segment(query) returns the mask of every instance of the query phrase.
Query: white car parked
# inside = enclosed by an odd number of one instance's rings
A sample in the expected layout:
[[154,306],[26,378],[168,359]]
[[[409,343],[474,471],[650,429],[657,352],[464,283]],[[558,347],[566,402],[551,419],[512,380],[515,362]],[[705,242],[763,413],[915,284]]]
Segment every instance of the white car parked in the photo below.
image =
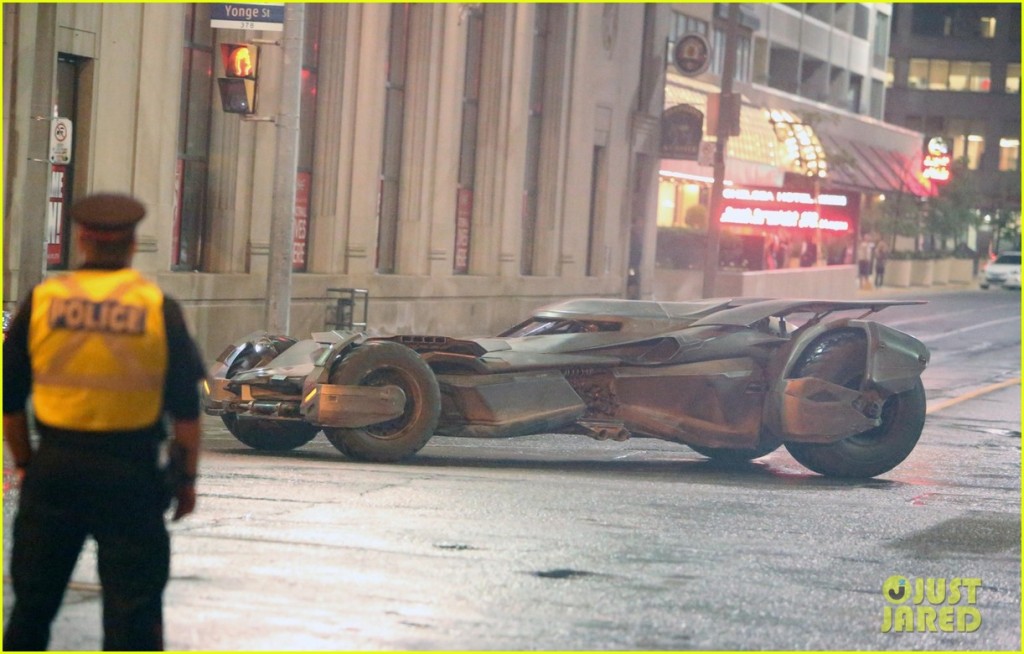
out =
[[1021,255],[1019,251],[1001,253],[997,259],[988,265],[983,272],[980,283],[981,289],[988,289],[991,285],[1000,286],[1007,285],[1011,288],[1020,288]]

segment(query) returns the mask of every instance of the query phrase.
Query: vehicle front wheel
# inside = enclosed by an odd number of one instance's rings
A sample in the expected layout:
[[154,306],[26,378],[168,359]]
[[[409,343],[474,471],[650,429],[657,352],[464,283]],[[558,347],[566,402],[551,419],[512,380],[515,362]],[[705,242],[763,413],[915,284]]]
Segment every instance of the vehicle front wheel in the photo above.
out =
[[702,455],[719,462],[734,465],[748,462],[767,455],[776,450],[780,444],[775,444],[748,449],[728,448],[718,448],[693,445],[689,445],[690,448]]
[[288,451],[306,444],[319,433],[319,428],[308,424],[294,421],[285,421],[262,418],[252,418],[240,417],[234,414],[224,414],[222,419],[229,432],[238,440],[251,448],[264,451]]
[[[924,426],[926,407],[925,391],[921,380],[917,379],[915,385],[908,391],[890,396],[883,406],[880,426],[830,444],[786,443],[786,448],[799,463],[821,475],[850,478],[870,478],[891,470],[908,456],[918,441]],[[795,371],[796,377],[818,377],[853,389],[857,388],[865,371],[867,341],[862,331],[850,329],[828,333],[804,354]]]
[[406,398],[404,410],[401,416],[379,423],[359,428],[324,428],[325,435],[334,447],[351,459],[376,462],[396,462],[417,453],[433,435],[440,415],[440,390],[434,373],[414,351],[399,344],[384,341],[367,343],[355,349],[340,362],[330,376],[330,383],[340,385],[375,386],[393,385],[401,388]]

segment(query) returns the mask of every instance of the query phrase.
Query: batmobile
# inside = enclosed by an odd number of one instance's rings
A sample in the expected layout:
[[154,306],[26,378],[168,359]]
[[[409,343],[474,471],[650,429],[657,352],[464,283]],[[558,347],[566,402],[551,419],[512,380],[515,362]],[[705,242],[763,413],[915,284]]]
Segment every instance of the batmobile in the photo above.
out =
[[415,454],[435,434],[480,438],[499,438],[542,433],[582,433],[598,439],[655,438],[681,443],[713,459],[740,461],[761,457],[784,445],[798,462],[821,475],[868,478],[890,470],[906,458],[920,437],[925,419],[925,394],[920,376],[930,357],[926,345],[909,335],[867,318],[884,308],[918,301],[837,301],[740,298],[671,302],[579,298],[541,308],[530,318],[495,337],[465,339],[426,335],[371,336],[357,332],[323,332],[305,341],[258,331],[231,344],[217,359],[203,388],[204,410],[222,418],[229,431],[244,444],[260,450],[288,450],[306,444],[321,431],[338,450],[355,461],[395,462]]

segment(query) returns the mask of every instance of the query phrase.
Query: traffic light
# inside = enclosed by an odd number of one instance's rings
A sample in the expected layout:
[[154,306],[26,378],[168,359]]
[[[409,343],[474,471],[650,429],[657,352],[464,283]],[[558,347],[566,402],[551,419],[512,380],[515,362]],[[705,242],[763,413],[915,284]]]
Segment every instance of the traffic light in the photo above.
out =
[[222,63],[225,77],[219,78],[218,81],[223,110],[228,113],[251,114],[255,112],[255,101],[258,58],[258,47],[247,44],[221,44]]

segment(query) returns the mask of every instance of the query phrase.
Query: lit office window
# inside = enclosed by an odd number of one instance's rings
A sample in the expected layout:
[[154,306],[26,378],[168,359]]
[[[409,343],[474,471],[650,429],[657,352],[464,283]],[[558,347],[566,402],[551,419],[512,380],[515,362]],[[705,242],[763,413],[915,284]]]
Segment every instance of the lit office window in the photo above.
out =
[[[908,76],[908,87],[914,89],[941,91],[974,92],[989,92],[991,88],[991,66],[989,62],[966,61],[952,61],[941,59],[923,59],[915,58],[910,60],[910,66]],[[1019,63],[1016,70],[1019,79]],[[1010,67],[1008,67],[1008,85]]]
[[953,138],[953,156],[954,160],[966,159],[968,169],[975,170],[979,168],[982,156],[984,152],[985,141],[984,136],[974,133],[969,133],[965,134],[959,134]]
[[999,164],[999,171],[1015,171],[1019,170],[1020,141],[1019,138],[1001,138],[999,142],[1000,147]]
[[1006,69],[1006,76],[1004,86],[1005,92],[1009,94],[1020,94],[1021,72],[1021,63],[1008,63]]
[[957,91],[967,91],[970,85],[971,69],[971,62],[955,61],[950,66],[948,84],[948,90]]
[[995,38],[996,30],[996,17],[980,17],[980,33],[983,39],[984,38],[990,39]]
[[927,85],[929,64],[929,59],[913,58],[910,60],[908,78],[907,84],[910,89],[927,89]]
[[971,62],[970,67],[970,77],[969,90],[975,92],[989,92],[991,88],[991,65],[987,62]]
[[927,88],[930,90],[948,90],[950,67],[950,61],[934,59],[930,61],[928,76],[928,83]]
[[885,79],[884,83],[886,88],[892,88],[894,84],[894,60],[891,56],[886,59],[885,72]]

